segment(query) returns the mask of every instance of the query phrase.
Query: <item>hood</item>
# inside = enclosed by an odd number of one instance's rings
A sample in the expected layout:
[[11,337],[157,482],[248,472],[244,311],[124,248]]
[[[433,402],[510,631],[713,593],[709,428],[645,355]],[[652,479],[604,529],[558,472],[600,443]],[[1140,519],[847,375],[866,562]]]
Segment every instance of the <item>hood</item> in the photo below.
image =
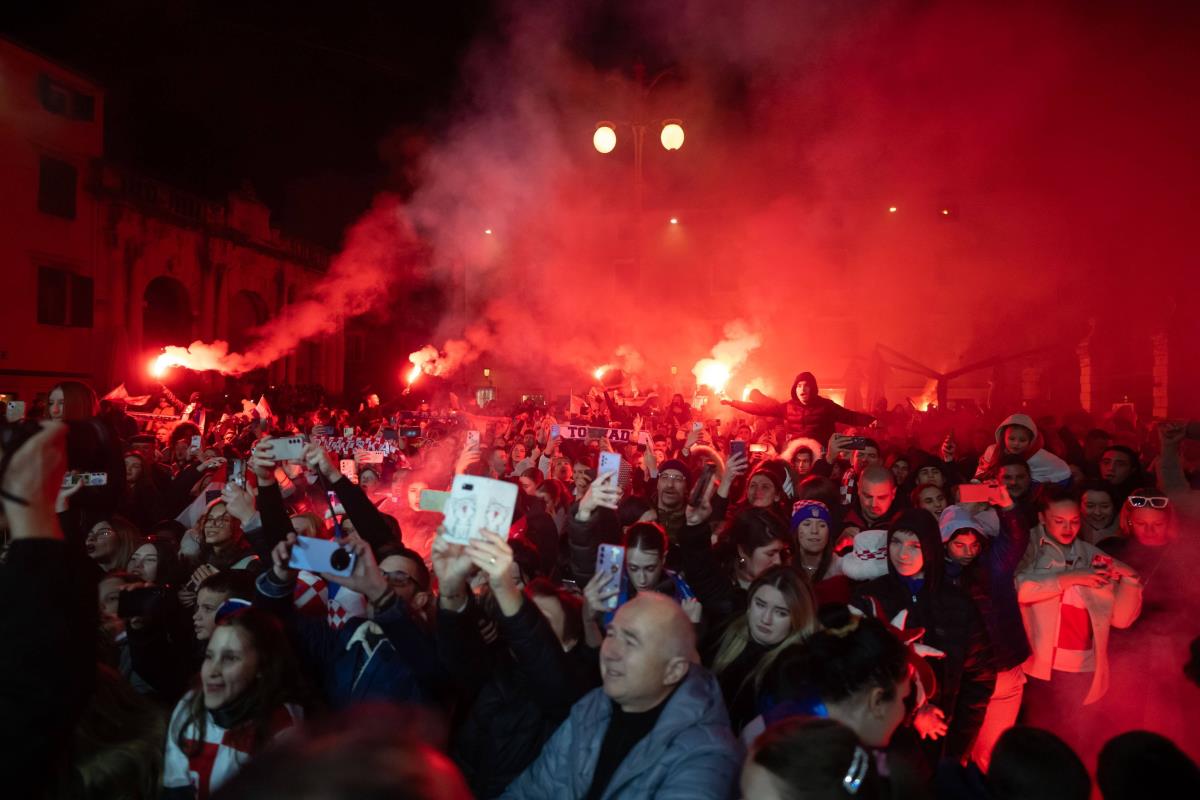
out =
[[[888,529],[887,543],[889,547],[893,536],[897,531],[909,531],[916,534],[921,544],[924,563],[925,585],[935,590],[940,586],[944,570],[945,551],[937,521],[931,513],[924,509],[908,509],[902,513]],[[896,577],[900,578],[889,557],[887,563],[888,573]]]
[[1044,446],[1044,440],[1032,418],[1025,414],[1013,414],[1002,421],[995,431],[995,438],[997,445],[996,458],[1003,454],[1003,430],[1010,425],[1019,425],[1031,431],[1033,435],[1033,440],[1023,455],[1030,457]]
[[791,398],[799,403],[798,388],[802,382],[810,382],[813,388],[814,396],[819,396],[819,388],[815,376],[810,372],[801,372],[796,376],[791,389]]
[[942,543],[947,542],[957,532],[964,529],[971,529],[986,535],[984,527],[970,512],[967,508],[959,505],[949,505],[943,511],[939,520],[939,526]]

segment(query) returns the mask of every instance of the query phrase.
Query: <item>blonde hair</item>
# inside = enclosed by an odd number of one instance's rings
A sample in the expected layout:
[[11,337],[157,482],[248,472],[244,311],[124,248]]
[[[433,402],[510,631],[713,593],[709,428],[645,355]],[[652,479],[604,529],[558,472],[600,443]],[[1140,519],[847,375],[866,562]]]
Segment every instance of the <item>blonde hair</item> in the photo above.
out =
[[[780,652],[806,638],[817,629],[816,600],[807,579],[789,567],[781,565],[764,571],[751,585],[747,595],[750,604],[759,589],[770,585],[782,594],[788,606],[791,625],[791,631],[782,641],[771,647],[748,674],[742,684],[752,683],[756,692],[760,688],[763,678],[774,662]],[[712,669],[715,674],[719,675],[738,659],[749,644],[749,604],[747,610],[732,621],[721,636]]]

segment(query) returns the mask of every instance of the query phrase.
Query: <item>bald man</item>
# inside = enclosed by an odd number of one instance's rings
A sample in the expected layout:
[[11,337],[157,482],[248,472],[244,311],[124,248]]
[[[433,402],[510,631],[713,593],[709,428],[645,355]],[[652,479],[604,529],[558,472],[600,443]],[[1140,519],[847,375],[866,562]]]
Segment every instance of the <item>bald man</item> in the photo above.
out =
[[842,538],[851,538],[861,530],[884,529],[901,513],[897,501],[897,489],[892,471],[880,465],[876,464],[867,467],[863,470],[854,499],[844,519],[842,534]]
[[698,664],[694,629],[678,604],[663,594],[646,591],[618,609],[601,648],[600,661],[603,685],[576,703],[570,715],[544,747],[539,757],[507,790],[503,798],[594,800],[622,797],[726,799],[731,794],[740,764],[741,749],[731,733],[719,686],[711,674]]

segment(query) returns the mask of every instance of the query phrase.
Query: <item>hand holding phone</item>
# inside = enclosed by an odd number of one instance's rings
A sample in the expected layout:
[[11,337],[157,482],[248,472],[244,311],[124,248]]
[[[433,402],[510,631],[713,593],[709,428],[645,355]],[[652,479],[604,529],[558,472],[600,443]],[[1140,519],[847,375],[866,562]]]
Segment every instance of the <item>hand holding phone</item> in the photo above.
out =
[[516,484],[479,476],[459,474],[454,478],[449,499],[445,504],[444,512],[443,535],[447,542],[455,544],[467,544],[474,538],[479,537],[481,530],[489,530],[506,537],[509,533],[516,504],[518,488]]
[[298,536],[292,548],[288,566],[293,569],[301,569],[316,573],[328,573],[340,576],[349,576],[353,571],[356,558],[355,554],[346,549],[338,541],[312,537]]
[[619,473],[621,464],[621,456],[617,453],[610,451],[603,451],[599,454],[598,475],[603,475],[609,473]]
[[297,436],[274,438],[269,440],[273,456],[277,462],[298,462],[303,460],[303,451],[307,440],[302,434]]
[[[600,544],[597,551],[596,574],[603,577],[603,582],[602,594],[619,588],[624,564],[625,548],[618,545]],[[617,608],[619,601],[618,594],[614,593],[606,600],[605,607],[611,611]]]
[[966,483],[958,485],[959,503],[988,503],[993,493],[993,487],[985,483]]

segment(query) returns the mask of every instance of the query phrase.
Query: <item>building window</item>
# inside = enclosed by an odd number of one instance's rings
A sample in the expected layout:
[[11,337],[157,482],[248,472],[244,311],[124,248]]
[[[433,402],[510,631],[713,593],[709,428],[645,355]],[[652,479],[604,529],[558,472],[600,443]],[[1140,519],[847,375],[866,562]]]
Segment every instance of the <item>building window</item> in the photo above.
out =
[[93,313],[94,291],[92,278],[77,275],[62,269],[41,266],[38,271],[37,321],[41,324],[69,327],[93,327]]
[[95,112],[94,96],[73,90],[66,86],[55,81],[45,74],[40,74],[38,81],[38,97],[44,109],[55,114],[83,121],[93,121]]
[[47,156],[42,156],[40,164],[38,207],[42,212],[67,219],[74,219],[76,215],[76,192],[77,170],[73,165]]

